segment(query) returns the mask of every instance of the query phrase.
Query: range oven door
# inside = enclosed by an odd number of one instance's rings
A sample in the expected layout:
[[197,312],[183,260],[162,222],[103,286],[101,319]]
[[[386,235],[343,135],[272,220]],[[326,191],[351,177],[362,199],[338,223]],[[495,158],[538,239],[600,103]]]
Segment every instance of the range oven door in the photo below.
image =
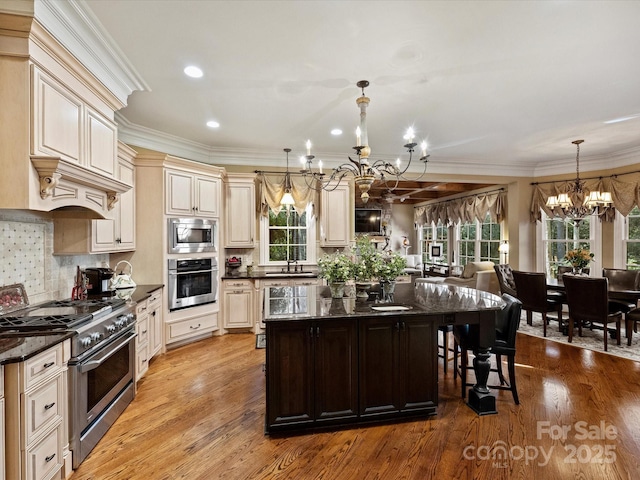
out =
[[69,364],[71,391],[70,395],[71,407],[71,422],[70,443],[73,454],[73,469],[77,468],[126,407],[133,400],[135,393],[134,379],[135,365],[135,340],[136,334],[133,326],[123,331],[123,334],[103,348],[85,358],[72,359]]

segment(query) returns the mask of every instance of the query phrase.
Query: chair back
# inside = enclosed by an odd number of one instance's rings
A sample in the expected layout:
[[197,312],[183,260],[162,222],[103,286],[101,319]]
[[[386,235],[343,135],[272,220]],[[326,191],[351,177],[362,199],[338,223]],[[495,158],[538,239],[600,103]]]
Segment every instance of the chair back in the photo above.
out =
[[506,304],[505,308],[499,313],[496,322],[496,338],[504,341],[507,347],[515,348],[516,333],[519,327],[521,317],[522,303],[516,298],[506,293],[502,295],[502,299]]
[[569,314],[574,320],[593,321],[600,323],[606,320],[609,312],[608,299],[608,282],[607,278],[595,278],[567,275],[563,277],[566,291],[567,302],[569,309]]
[[640,290],[640,270],[613,269],[607,268],[603,268],[603,277],[607,278],[609,282],[609,288],[612,290]]
[[522,303],[522,309],[540,312],[547,312],[547,296],[546,277],[544,273],[532,272],[513,271],[514,280],[516,285],[517,297]]
[[506,293],[514,297],[517,297],[517,293],[515,282],[514,280],[512,267],[508,264],[499,264],[493,266],[496,273],[498,280],[501,293]]

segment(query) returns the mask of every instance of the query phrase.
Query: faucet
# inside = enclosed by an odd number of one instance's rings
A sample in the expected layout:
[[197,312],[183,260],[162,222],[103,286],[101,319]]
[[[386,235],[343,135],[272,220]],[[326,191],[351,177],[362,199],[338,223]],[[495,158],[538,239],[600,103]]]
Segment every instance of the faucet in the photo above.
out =
[[292,260],[287,259],[287,273],[290,273],[290,267],[291,263],[295,262]]
[[[295,261],[294,272],[298,272],[298,262],[297,260]],[[300,271],[302,271],[302,266],[300,266]]]

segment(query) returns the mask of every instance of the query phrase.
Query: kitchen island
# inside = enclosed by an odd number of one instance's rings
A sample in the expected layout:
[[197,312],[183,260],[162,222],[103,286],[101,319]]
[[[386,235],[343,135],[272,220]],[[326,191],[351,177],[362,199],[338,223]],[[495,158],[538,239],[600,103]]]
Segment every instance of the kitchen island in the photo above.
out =
[[352,425],[417,416],[434,415],[438,404],[437,383],[437,332],[440,325],[478,324],[479,348],[475,354],[476,384],[469,391],[469,406],[479,414],[496,413],[495,399],[486,386],[490,365],[489,350],[495,339],[495,317],[504,304],[498,296],[470,288],[425,283],[416,285],[400,284],[396,286],[393,303],[378,303],[350,298],[331,299],[328,287],[282,287],[265,289],[264,318],[266,329],[266,412],[265,431],[271,433],[315,428]]

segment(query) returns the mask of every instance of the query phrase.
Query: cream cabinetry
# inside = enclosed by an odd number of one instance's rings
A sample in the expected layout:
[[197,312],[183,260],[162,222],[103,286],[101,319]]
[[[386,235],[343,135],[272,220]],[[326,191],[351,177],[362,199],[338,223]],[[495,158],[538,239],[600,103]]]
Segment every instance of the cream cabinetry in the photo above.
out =
[[254,248],[255,244],[256,212],[255,183],[255,174],[230,174],[227,175],[225,183],[225,247],[230,248]]
[[169,215],[190,216],[211,217],[219,217],[220,201],[221,197],[220,178],[211,177],[180,171],[166,170],[166,213]]
[[32,109],[32,155],[58,157],[111,177],[116,177],[116,168],[117,128],[114,122],[92,108],[62,84],[32,64],[32,90],[33,94]]
[[0,364],[0,480],[5,480],[5,428],[4,424],[5,412],[4,387],[4,366]]
[[[115,205],[111,214],[113,218],[99,220],[87,218],[80,218],[77,212],[68,214],[59,213],[54,220],[54,254],[71,254],[104,253],[134,250],[136,245],[135,202],[135,192],[133,188],[119,196],[119,200]],[[136,152],[123,143],[118,144],[118,179],[128,185],[135,186],[135,170],[132,162]]]
[[218,323],[217,312],[201,313],[197,313],[198,308],[194,307],[184,311],[187,314],[181,318],[171,318],[165,322],[166,345],[186,343],[202,337],[218,330]]
[[323,190],[321,195],[320,228],[320,245],[323,247],[345,247],[349,245],[352,236],[350,227],[351,223],[351,213],[353,209],[351,200],[352,196],[349,184],[340,184],[333,190]]
[[67,365],[70,354],[70,342],[67,340],[23,362],[5,365],[6,438],[18,439],[6,444],[6,477],[12,479],[45,480],[61,477],[63,467],[70,457],[68,442]]
[[237,328],[252,328],[254,325],[254,286],[252,281],[248,279],[240,279],[236,280],[223,280],[222,284],[223,302],[222,306],[224,322],[224,328],[228,329]]
[[136,373],[135,375],[136,381],[140,380],[148,370],[150,360],[162,349],[163,340],[162,333],[162,296],[163,288],[152,291],[148,298],[136,305]]

